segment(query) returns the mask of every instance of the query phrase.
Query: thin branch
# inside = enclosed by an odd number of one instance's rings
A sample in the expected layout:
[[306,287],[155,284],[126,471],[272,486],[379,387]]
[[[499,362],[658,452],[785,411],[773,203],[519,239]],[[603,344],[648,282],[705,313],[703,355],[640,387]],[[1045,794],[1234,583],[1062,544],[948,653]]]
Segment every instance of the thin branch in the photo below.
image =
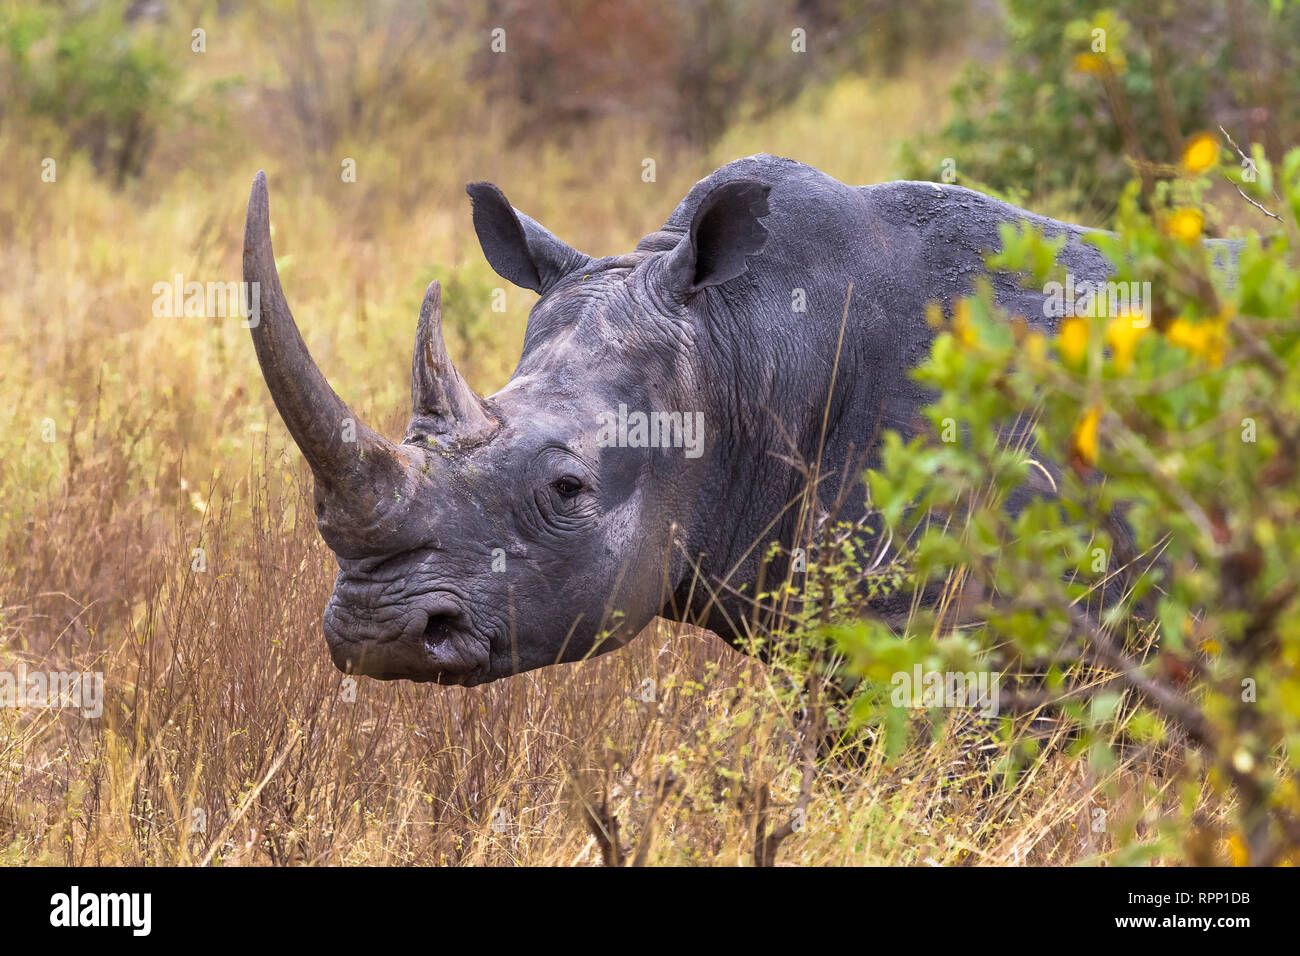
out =
[[1116,671],[1123,682],[1141,694],[1158,712],[1180,724],[1191,739],[1211,752],[1214,752],[1214,737],[1201,711],[1178,692],[1144,675],[1130,657],[1078,607],[1070,607],[1069,614],[1072,627],[1085,638],[1085,646],[1095,654],[1104,665]]
[[806,820],[806,810],[811,801],[817,766],[817,743],[822,725],[819,689],[822,677],[810,686],[801,737],[802,769],[799,793],[789,818],[777,828],[765,834],[767,817],[767,785],[760,781],[756,801],[757,805],[754,852],[755,865],[761,867],[774,866],[781,843],[797,830],[796,819]]
[[[1272,219],[1283,222],[1282,218],[1269,210],[1258,202],[1250,198],[1237,184],[1233,183],[1241,197]],[[1237,152],[1244,162],[1248,163],[1253,167],[1253,160],[1245,154],[1222,125],[1218,126],[1231,147]],[[1280,201],[1281,197],[1274,191],[1274,196]],[[1231,183],[1231,179],[1225,175],[1224,179]]]
[[610,810],[607,794],[601,793],[599,809],[587,800],[583,801],[583,817],[591,834],[600,848],[604,866],[621,867],[624,863],[624,853],[620,839],[618,817]]

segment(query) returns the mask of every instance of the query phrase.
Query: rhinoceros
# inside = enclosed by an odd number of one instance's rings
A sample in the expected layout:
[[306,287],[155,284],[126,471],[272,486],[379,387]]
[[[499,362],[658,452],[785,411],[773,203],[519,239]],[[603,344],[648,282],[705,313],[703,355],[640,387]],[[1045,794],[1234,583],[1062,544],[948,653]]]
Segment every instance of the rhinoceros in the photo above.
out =
[[[312,470],[318,531],[337,557],[339,571],[324,617],[324,635],[337,668],[377,678],[473,685],[618,648],[658,616],[701,624],[739,647],[768,541],[792,545],[809,462],[828,476],[873,463],[876,440],[885,429],[914,434],[927,395],[908,373],[927,353],[935,333],[926,319],[927,302],[951,306],[986,270],[984,254],[1000,246],[999,225],[1024,221],[1066,241],[1058,259],[1076,281],[1103,281],[1112,270],[1081,227],[1042,217],[963,187],[918,181],[851,187],[799,161],[758,154],[726,164],[696,184],[663,224],[624,255],[596,258],[575,250],[518,209],[490,182],[468,185],[474,227],[487,261],[501,277],[540,296],[529,316],[520,361],[506,386],[486,398],[473,393],[452,363],[442,337],[440,286],[430,284],[419,314],[411,373],[411,419],[401,442],[387,439],[358,420],[311,359],[285,301],[270,242],[267,179],[257,174],[248,205],[243,265],[245,282],[261,291],[252,335],[261,370],[280,415]],[[1055,326],[1042,290],[1025,289],[1017,276],[995,272],[989,278],[1000,306],[1049,331]],[[861,490],[838,502],[842,519],[860,518],[866,506]],[[822,508],[839,493],[839,480],[817,486]]]

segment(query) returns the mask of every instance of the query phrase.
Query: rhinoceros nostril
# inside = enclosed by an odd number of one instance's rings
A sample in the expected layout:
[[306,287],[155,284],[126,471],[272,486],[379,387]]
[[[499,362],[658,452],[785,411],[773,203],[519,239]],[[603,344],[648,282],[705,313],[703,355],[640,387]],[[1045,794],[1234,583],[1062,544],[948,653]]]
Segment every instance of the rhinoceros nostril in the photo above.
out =
[[455,616],[450,614],[431,614],[423,632],[424,643],[429,647],[435,647],[446,641],[452,632]]

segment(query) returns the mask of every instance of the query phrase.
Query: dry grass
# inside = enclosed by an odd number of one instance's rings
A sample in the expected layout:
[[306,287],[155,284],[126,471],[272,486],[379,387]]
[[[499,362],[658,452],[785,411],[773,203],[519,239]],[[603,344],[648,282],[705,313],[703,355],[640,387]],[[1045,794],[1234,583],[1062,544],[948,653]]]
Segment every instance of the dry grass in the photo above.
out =
[[[5,606],[6,666],[21,657],[34,667],[102,669],[108,690],[103,718],[90,722],[69,711],[0,712],[0,818],[5,862],[88,864],[577,864],[601,862],[601,848],[583,808],[616,831],[626,862],[747,864],[752,857],[761,786],[771,783],[770,820],[781,819],[796,800],[802,769],[791,717],[768,669],[695,628],[653,627],[622,652],[473,689],[345,681],[324,654],[318,619],[331,584],[331,557],[316,535],[300,480],[256,479],[210,509],[197,540],[181,527],[159,536],[149,554],[119,568],[133,613],[103,629],[84,624],[96,611],[63,590]],[[804,826],[783,844],[780,862],[808,864],[1062,863],[1090,859],[1110,848],[1109,837],[1091,833],[1092,809],[1157,820],[1172,802],[1150,767],[1119,766],[1107,781],[1089,777],[1085,762],[1048,743],[1049,757],[1007,785],[992,770],[1004,750],[974,718],[956,720],[932,741],[918,716],[916,743],[894,762],[869,745],[860,764],[832,760],[820,769]],[[1107,804],[1107,792],[1142,793],[1143,807]],[[206,573],[189,570],[195,540],[209,555]]]
[[[496,179],[518,205],[594,255],[623,250],[663,220],[693,181],[727,159],[762,150],[796,155],[850,182],[887,179],[890,150],[878,131],[900,136],[936,119],[926,108],[947,75],[928,65],[881,84],[853,79],[758,126],[738,126],[710,156],[660,151],[651,131],[598,126],[568,145],[506,148],[491,111],[464,95],[425,122],[340,149],[357,160],[358,183],[341,183],[337,156],[310,153],[265,113],[254,86],[290,68],[250,36],[218,45],[201,78],[244,67],[253,85],[227,125],[177,120],[140,183],[114,194],[47,131],[9,121],[0,133],[9,172],[0,193],[0,320],[6,344],[0,399],[10,426],[0,434],[0,666],[104,671],[108,698],[99,721],[64,712],[0,710],[0,860],[9,863],[132,864],[577,864],[601,862],[603,841],[591,823],[618,830],[616,855],[629,863],[749,863],[763,805],[770,825],[794,805],[804,771],[791,717],[768,669],[698,630],[657,625],[620,653],[471,689],[343,681],[326,656],[319,620],[333,579],[332,557],[315,533],[301,466],[263,389],[246,333],[235,319],[153,317],[153,284],[178,274],[201,281],[238,279],[244,199],[255,169],[269,168],[280,271],[310,347],[340,393],[392,432],[406,399],[405,367],[420,292],[431,277],[445,280],[452,351],[473,386],[490,393],[509,377],[532,296],[510,289],[505,315],[488,310],[493,278],[478,254],[461,188],[468,179]],[[869,745],[856,763],[827,762],[814,783],[806,823],[781,846],[780,863],[1066,863],[1094,859],[1114,846],[1088,829],[1091,808],[1115,793],[1145,794],[1124,813],[1153,827],[1173,800],[1152,768],[1123,766],[1097,780],[1061,746],[1009,784],[992,773],[1000,753],[979,724],[960,721],[891,762]],[[40,159],[54,151],[58,183],[39,183]],[[658,157],[658,183],[640,182],[642,157]],[[194,571],[194,549],[203,548],[206,571]]]

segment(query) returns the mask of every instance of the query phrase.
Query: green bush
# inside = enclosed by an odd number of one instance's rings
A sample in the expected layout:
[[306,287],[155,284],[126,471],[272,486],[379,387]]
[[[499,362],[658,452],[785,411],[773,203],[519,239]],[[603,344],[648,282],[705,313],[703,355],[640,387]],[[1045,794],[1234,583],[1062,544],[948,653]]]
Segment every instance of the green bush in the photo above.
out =
[[[1232,177],[1243,190],[1286,220],[1275,236],[1245,240],[1234,279],[1212,266],[1213,252],[1199,241],[1208,178],[1188,172],[1156,189],[1152,213],[1142,211],[1136,182],[1122,193],[1117,232],[1091,238],[1115,266],[1117,279],[1151,281],[1155,303],[1143,314],[1067,319],[1052,339],[996,308],[988,285],[957,305],[917,377],[939,393],[927,414],[935,433],[910,440],[886,433],[880,469],[868,473],[869,490],[915,586],[945,584],[950,603],[914,615],[901,642],[891,628],[870,620],[831,627],[850,673],[865,680],[857,717],[882,726],[897,751],[910,713],[884,701],[881,686],[916,663],[938,672],[989,669],[1014,688],[1003,704],[1052,702],[1076,730],[1075,745],[1099,772],[1132,753],[1161,754],[1184,791],[1182,818],[1162,820],[1156,835],[1138,839],[1135,820],[1108,822],[1123,863],[1158,854],[1198,862],[1300,862],[1300,451],[1300,149],[1272,168],[1257,149],[1258,178],[1247,182],[1231,162]],[[1025,273],[1025,284],[1040,288],[1055,277],[1054,244],[1026,230],[1004,229],[1004,248],[989,265]],[[1059,494],[1037,497],[1019,511],[1003,507],[1013,490],[1049,472]],[[1000,427],[1015,419],[1032,421],[1032,445],[1007,446]],[[1219,815],[1206,815],[1204,801],[1207,786]],[[1216,162],[1202,145],[1196,168]]]
[[171,103],[175,77],[173,67],[144,29],[132,29],[123,22],[125,3],[107,2],[93,5],[40,6],[12,5],[0,12],[0,84],[4,101],[31,115],[47,118],[63,130],[73,148],[87,150],[99,173],[110,176],[119,185],[142,170],[163,114]]
[[905,145],[902,161],[908,177],[930,179],[942,177],[948,158],[959,182],[1001,193],[1023,205],[1030,195],[1089,213],[1099,221],[1109,218],[1136,162],[1148,181],[1166,177],[1182,149],[1184,137],[1221,122],[1242,137],[1272,129],[1265,143],[1273,158],[1300,128],[1300,106],[1293,86],[1300,43],[1300,6],[1256,0],[1242,3],[1219,0],[1151,4],[1148,0],[1005,0],[1007,47],[1003,64],[995,68],[973,60],[950,92],[953,114],[937,140]]

